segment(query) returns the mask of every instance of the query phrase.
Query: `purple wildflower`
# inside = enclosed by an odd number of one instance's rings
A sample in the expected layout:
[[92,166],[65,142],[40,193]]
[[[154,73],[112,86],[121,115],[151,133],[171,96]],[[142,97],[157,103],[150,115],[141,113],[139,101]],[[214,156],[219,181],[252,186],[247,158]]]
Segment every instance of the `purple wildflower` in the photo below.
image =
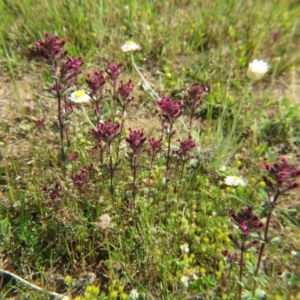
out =
[[177,154],[182,160],[186,161],[192,157],[190,154],[190,153],[196,146],[195,142],[194,141],[192,136],[190,134],[189,137],[187,140],[183,141],[179,139],[177,140],[180,144],[179,149],[177,152]]
[[107,67],[106,72],[112,81],[115,82],[120,75],[123,71],[123,64],[120,63],[118,64],[114,62],[116,61],[112,60],[112,62],[107,62],[106,65]]
[[296,178],[300,176],[300,169],[297,169],[293,164],[289,164],[286,158],[281,158],[279,162],[277,162],[272,165],[270,165],[267,163],[263,165],[263,169],[267,171],[269,176],[264,176],[263,178],[269,191],[276,194],[281,194],[289,190],[297,188],[300,185],[296,182]]
[[144,142],[145,144],[146,139],[144,136],[144,135],[143,131],[139,130],[133,130],[130,128],[129,127],[130,134],[128,138],[126,138],[126,141],[128,145],[132,150],[134,155],[136,155],[140,153],[142,149]]
[[91,90],[92,91],[91,95],[97,95],[98,92],[102,89],[106,82],[106,75],[97,71],[95,71],[93,75],[89,74],[87,74],[87,78],[86,81],[88,86]]
[[242,236],[247,237],[248,237],[250,232],[264,226],[264,223],[260,222],[259,217],[253,214],[253,209],[251,206],[247,206],[247,208],[237,214],[233,213],[230,214],[230,216],[238,227],[242,232]]
[[44,37],[44,41],[40,40],[36,42],[36,45],[41,56],[48,60],[53,61],[62,59],[66,56],[67,52],[68,51],[63,51],[63,48],[66,42],[66,39],[60,40],[61,39],[57,36],[53,36],[49,33],[45,33]]
[[102,141],[109,145],[111,145],[112,141],[118,137],[120,136],[120,126],[122,125],[118,124],[114,125],[112,118],[108,119],[107,125],[102,122],[100,122],[99,121],[97,130],[93,129],[91,130],[92,134],[99,140],[97,141]]
[[160,116],[164,123],[165,122],[173,124],[182,114],[182,108],[181,110],[182,104],[182,102],[178,101],[171,100],[170,98],[163,96],[161,100],[156,102],[157,104],[161,109],[162,110],[162,114]]

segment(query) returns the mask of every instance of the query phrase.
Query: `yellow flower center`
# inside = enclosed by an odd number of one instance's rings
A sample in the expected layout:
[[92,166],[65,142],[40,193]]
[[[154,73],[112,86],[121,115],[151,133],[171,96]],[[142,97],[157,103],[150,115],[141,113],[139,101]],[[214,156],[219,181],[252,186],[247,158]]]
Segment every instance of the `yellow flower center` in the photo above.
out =
[[77,97],[77,99],[83,97],[85,94],[84,90],[77,90],[79,91],[75,91],[74,95],[76,99]]
[[124,43],[127,45],[131,45],[135,43],[134,41],[130,40],[129,40]]

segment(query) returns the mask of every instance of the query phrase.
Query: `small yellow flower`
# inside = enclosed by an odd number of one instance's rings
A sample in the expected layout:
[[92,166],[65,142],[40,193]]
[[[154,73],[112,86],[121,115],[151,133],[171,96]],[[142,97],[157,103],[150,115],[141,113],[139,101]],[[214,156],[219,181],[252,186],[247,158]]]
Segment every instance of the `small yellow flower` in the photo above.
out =
[[124,289],[124,285],[120,285],[118,288],[118,290],[121,294],[122,293]]
[[123,291],[120,295],[120,299],[123,300],[129,299],[128,298],[128,294],[127,294],[124,292]]
[[85,296],[88,297],[86,296],[92,297],[96,297],[99,293],[100,292],[99,287],[98,287],[94,285],[89,285],[91,286],[87,286],[85,292]]
[[208,243],[209,241],[210,240],[206,237],[204,237],[202,241],[204,242],[202,243]]
[[82,245],[78,245],[80,244],[76,245],[76,251],[78,252],[82,252],[83,248]]
[[72,277],[69,275],[68,274],[65,278],[65,282],[68,286],[69,285],[72,283]]
[[263,181],[259,182],[259,184],[260,187],[265,187],[266,185],[267,184]]
[[117,299],[118,296],[118,292],[116,291],[112,291],[109,295],[109,299]]
[[237,159],[236,164],[238,167],[242,165],[242,163],[239,159],[238,161]]
[[131,40],[129,40],[125,42],[121,47],[122,52],[132,52],[137,51],[141,49],[140,45],[135,42]]
[[222,274],[221,273],[220,271],[216,271],[215,274],[218,280],[219,279],[220,279]]
[[89,102],[91,98],[90,97],[88,94],[86,94],[84,90],[78,90],[76,91],[72,93],[71,93],[70,97],[69,97],[72,102],[77,103],[85,103]]

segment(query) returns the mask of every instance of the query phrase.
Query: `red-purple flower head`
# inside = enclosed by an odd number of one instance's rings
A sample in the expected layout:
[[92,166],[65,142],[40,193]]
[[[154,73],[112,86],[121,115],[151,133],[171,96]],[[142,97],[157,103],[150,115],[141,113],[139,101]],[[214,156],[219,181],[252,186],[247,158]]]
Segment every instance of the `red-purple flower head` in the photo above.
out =
[[237,252],[235,252],[232,254],[229,253],[228,249],[224,248],[222,251],[223,256],[226,257],[227,260],[230,264],[235,265],[240,265],[240,260],[239,256]]
[[66,61],[64,63],[61,68],[61,75],[64,80],[68,81],[72,79],[77,77],[81,72],[81,67],[82,67],[84,63],[81,57],[75,58],[77,57],[68,57]]
[[267,171],[269,176],[267,178],[265,175],[264,180],[269,191],[275,193],[279,194],[298,187],[300,185],[294,181],[300,176],[300,170],[293,165],[288,163],[287,158],[281,158],[279,162],[277,162],[272,165],[267,164],[267,163],[263,165],[263,169]]
[[72,161],[76,161],[79,155],[79,153],[80,152],[76,151],[75,152],[70,154],[69,156],[69,160]]
[[129,81],[127,83],[123,83],[122,79],[120,82],[120,86],[118,90],[118,93],[122,99],[123,100],[127,102],[132,100],[132,98],[129,98],[132,91],[134,87],[130,78]]
[[120,63],[118,64],[114,62],[116,61],[112,60],[112,62],[107,62],[106,65],[107,67],[106,72],[112,81],[115,82],[120,75],[123,71],[123,64]]
[[162,110],[162,114],[160,116],[164,122],[170,123],[174,123],[182,114],[182,108],[181,110],[182,104],[182,102],[178,101],[171,100],[170,98],[163,96],[161,100],[156,102],[157,104],[161,109]]
[[187,160],[193,157],[190,154],[190,153],[196,146],[195,142],[194,141],[192,136],[190,134],[189,137],[187,140],[183,141],[179,139],[177,140],[180,144],[179,147],[179,151],[178,149],[177,153],[181,158],[181,159],[186,161]]
[[144,136],[144,132],[140,130],[133,130],[129,128],[130,134],[128,138],[126,138],[126,141],[128,145],[132,150],[134,155],[136,155],[140,153],[146,140],[146,139]]
[[41,118],[43,119],[33,120],[33,121],[35,124],[37,128],[42,129],[40,128],[45,128],[45,118]]
[[52,188],[42,187],[41,190],[45,192],[50,198],[52,200],[54,200],[60,197],[61,195],[60,190],[61,192],[61,185],[59,183],[55,183],[54,188]]
[[151,156],[153,157],[157,155],[161,150],[162,146],[161,143],[162,145],[162,138],[157,140],[153,138],[149,138],[151,139],[148,139],[148,141],[151,147]]
[[99,121],[97,130],[93,129],[91,130],[92,134],[99,140],[97,141],[102,141],[109,145],[111,145],[112,141],[118,137],[120,136],[120,124],[114,124],[112,118],[108,119],[107,125],[102,122],[100,122]]
[[233,213],[230,214],[230,216],[238,227],[242,232],[243,237],[248,237],[248,236],[250,232],[258,229],[264,226],[264,223],[260,222],[259,217],[253,214],[253,209],[251,206],[247,206],[247,208],[237,214]]
[[197,83],[193,83],[187,91],[188,95],[190,96],[193,101],[198,103],[198,107],[199,106],[202,104],[202,100],[201,99],[203,94],[207,93],[209,92],[209,88],[205,86],[203,87],[199,86]]
[[96,95],[98,91],[99,91],[102,89],[106,82],[106,75],[97,71],[95,71],[94,74],[87,74],[87,77],[86,81],[88,86],[91,90],[92,91],[92,95]]
[[44,41],[40,40],[36,42],[36,45],[40,54],[46,59],[53,61],[53,60],[57,60],[62,59],[66,56],[67,52],[68,51],[63,51],[63,48],[66,42],[66,39],[60,40],[61,39],[57,36],[53,36],[49,33],[45,33],[44,36]]

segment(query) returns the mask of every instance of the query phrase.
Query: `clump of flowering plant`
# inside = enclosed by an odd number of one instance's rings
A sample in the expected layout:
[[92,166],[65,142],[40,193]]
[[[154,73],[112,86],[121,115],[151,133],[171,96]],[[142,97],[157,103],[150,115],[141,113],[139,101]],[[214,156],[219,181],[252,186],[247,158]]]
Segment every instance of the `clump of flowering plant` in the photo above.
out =
[[[125,125],[125,119],[126,111],[128,104],[134,99],[131,95],[132,91],[134,88],[134,86],[131,79],[129,79],[127,83],[124,83],[121,79],[117,95],[117,104],[120,106],[121,110],[121,134],[123,130],[123,129]],[[118,141],[117,152],[117,159],[119,156],[119,151],[121,139],[120,137]]]
[[[236,214],[231,212],[230,217],[233,220],[237,227],[238,231],[238,235],[229,235],[229,237],[232,241],[238,250],[240,254],[240,258],[238,260],[236,254],[230,255],[227,249],[223,249],[223,255],[232,263],[238,265],[240,269],[239,274],[239,280],[242,284],[243,275],[243,271],[244,261],[245,252],[250,248],[259,243],[259,241],[255,239],[251,239],[250,233],[256,231],[265,226],[265,224],[259,220],[258,216],[253,214],[253,207],[248,205],[245,209]],[[239,290],[239,299],[242,299],[242,290],[243,286],[240,283]]]
[[60,184],[59,183],[55,183],[54,187],[52,188],[42,187],[41,190],[45,192],[49,197],[51,200],[55,200],[59,198],[61,195],[61,189],[62,189]]
[[[111,96],[113,101],[114,109],[116,109],[117,95],[118,90],[117,87],[117,83],[119,78],[123,71],[123,64],[119,63],[116,63],[113,59],[112,62],[107,62],[106,65],[106,73],[109,79],[110,79],[110,83],[112,87]],[[113,115],[115,115],[115,111],[114,110]]]
[[185,166],[188,161],[193,158],[193,155],[191,154],[192,150],[196,147],[196,143],[195,143],[193,138],[190,134],[187,140],[182,140],[178,139],[177,141],[179,142],[179,148],[176,152],[182,163],[181,173],[179,183],[182,180]]
[[114,124],[113,120],[109,117],[107,124],[104,123],[100,121],[98,124],[97,129],[92,129],[91,131],[95,138],[97,139],[98,145],[97,145],[100,151],[100,160],[103,167],[104,165],[104,152],[105,148],[107,149],[109,157],[109,163],[107,166],[108,169],[110,174],[110,183],[111,193],[113,194],[114,189],[113,186],[113,177],[118,165],[118,158],[115,164],[113,162],[112,143],[113,145],[114,140],[118,138],[120,136],[121,132],[121,125],[119,124]]
[[205,86],[200,86],[196,83],[193,83],[189,88],[187,91],[188,96],[189,94],[189,99],[187,100],[185,104],[189,110],[190,111],[190,115],[189,128],[191,128],[194,116],[196,111],[203,103],[203,98],[202,100],[203,95],[209,92],[209,88]]
[[[255,274],[253,275],[257,276],[259,271],[264,251],[266,245],[271,239],[269,236],[269,231],[272,214],[278,203],[278,198],[282,196],[291,190],[296,188],[300,185],[296,181],[300,174],[300,170],[293,164],[289,163],[286,158],[282,158],[277,162],[271,165],[267,163],[262,167],[267,173],[262,177],[266,185],[266,190],[268,193],[268,199],[265,204],[267,211],[266,224],[263,236],[263,242],[260,248],[258,260],[256,267]],[[253,294],[255,293],[256,283],[255,281],[253,289]]]
[[[70,141],[68,131],[67,119],[70,112],[69,108],[70,106],[68,94],[75,88],[78,89],[78,84],[77,79],[81,72],[81,69],[83,65],[83,61],[81,57],[67,57],[67,52],[63,49],[66,43],[65,39],[61,40],[58,36],[53,36],[49,33],[45,33],[44,40],[38,40],[35,44],[40,54],[50,66],[50,70],[53,80],[53,84],[49,86],[48,91],[52,97],[57,99],[58,103],[58,130],[60,134],[62,160],[65,160],[65,137],[67,140],[68,146],[70,146]],[[79,98],[74,94],[70,97],[74,100]],[[80,99],[87,101],[87,96]]]
[[91,90],[90,95],[92,99],[95,104],[95,112],[98,121],[98,119],[100,115],[101,106],[101,102],[104,97],[103,92],[103,88],[106,82],[106,74],[102,73],[99,71],[94,71],[94,73],[92,74],[87,74],[86,82],[90,90]]
[[167,97],[163,96],[161,100],[156,102],[159,107],[162,111],[160,115],[159,114],[161,120],[163,129],[167,136],[168,140],[168,147],[166,157],[166,181],[168,181],[169,161],[170,161],[171,139],[175,134],[176,132],[173,128],[175,122],[182,114],[183,113],[182,108],[183,103],[179,101],[175,101]]
[[70,176],[74,185],[74,186],[78,187],[79,192],[81,195],[82,191],[82,187],[88,182],[87,173],[89,173],[93,171],[93,165],[90,165],[90,166],[82,168],[78,174],[74,174]]
[[120,124],[114,124],[113,120],[109,117],[107,124],[103,123],[102,121],[98,122],[98,124],[97,129],[92,129],[91,131],[94,136],[98,141],[101,146],[101,149],[104,145],[106,146],[109,153],[113,152],[112,151],[112,144],[115,139],[120,136]]
[[131,168],[133,172],[132,192],[133,200],[132,206],[134,206],[135,197],[136,191],[136,175],[137,169],[139,165],[138,160],[139,155],[141,154],[144,148],[144,143],[145,143],[147,139],[144,135],[144,132],[140,130],[133,130],[129,127],[129,135],[130,136],[125,139],[128,146],[131,150],[128,154],[127,158],[129,162]]
[[150,146],[150,169],[151,171],[154,161],[154,160],[156,156],[160,151],[161,153],[162,147],[162,138],[158,139],[156,139],[152,137],[153,138],[148,139],[148,142]]

